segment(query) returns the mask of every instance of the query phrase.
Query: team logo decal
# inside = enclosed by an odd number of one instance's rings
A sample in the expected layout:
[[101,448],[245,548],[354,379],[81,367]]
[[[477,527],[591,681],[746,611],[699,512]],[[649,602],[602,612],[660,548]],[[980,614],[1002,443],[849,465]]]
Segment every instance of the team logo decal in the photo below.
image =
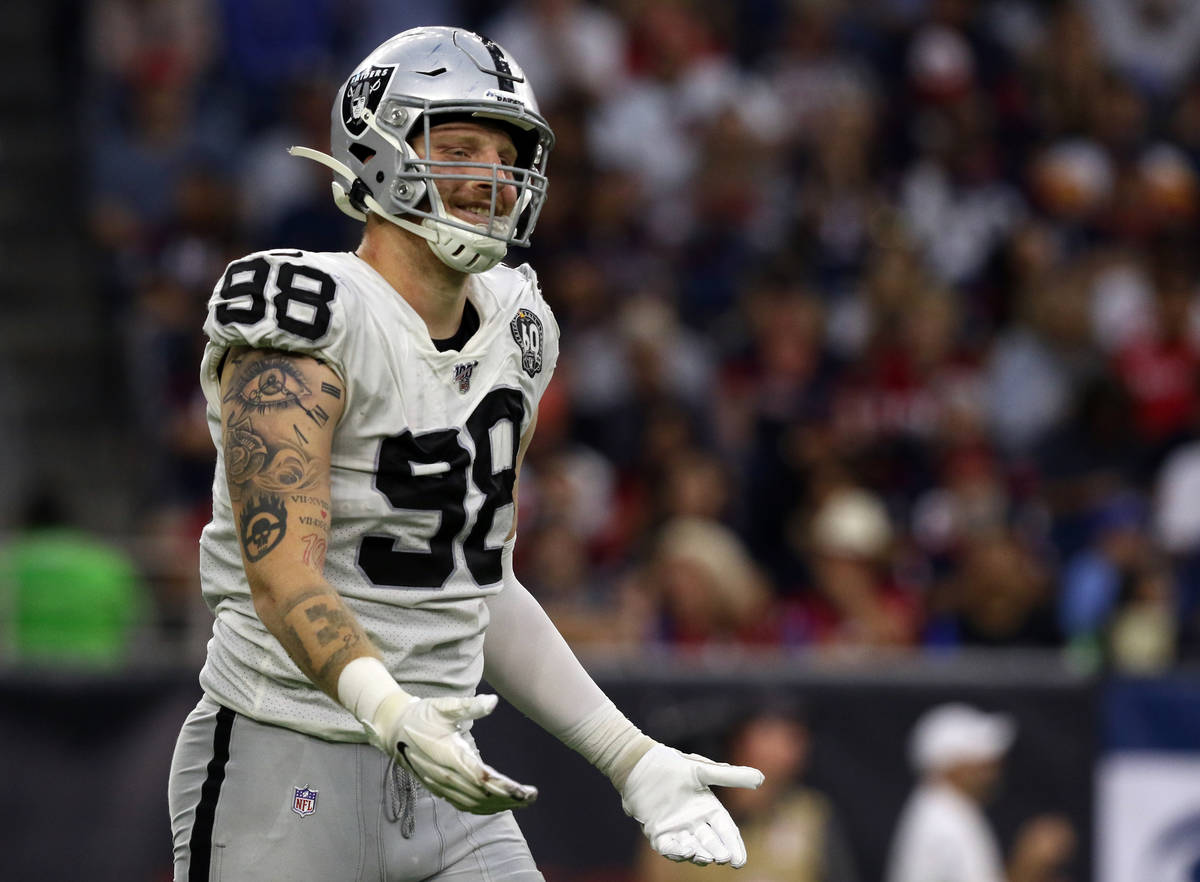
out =
[[301,816],[312,815],[315,811],[318,795],[318,791],[305,787],[295,787],[292,806],[292,811]]
[[461,363],[454,366],[453,373],[454,380],[457,384],[458,390],[462,395],[469,391],[472,374],[474,369],[478,363],[476,360],[471,362]]
[[353,137],[359,137],[366,131],[367,125],[362,118],[363,108],[368,108],[373,112],[377,112],[381,100],[394,73],[395,65],[373,66],[352,75],[344,87],[341,104],[342,123],[346,131]]
[[542,350],[543,328],[541,321],[532,311],[521,308],[510,322],[510,330],[522,353],[521,364],[524,371],[532,378],[542,369]]

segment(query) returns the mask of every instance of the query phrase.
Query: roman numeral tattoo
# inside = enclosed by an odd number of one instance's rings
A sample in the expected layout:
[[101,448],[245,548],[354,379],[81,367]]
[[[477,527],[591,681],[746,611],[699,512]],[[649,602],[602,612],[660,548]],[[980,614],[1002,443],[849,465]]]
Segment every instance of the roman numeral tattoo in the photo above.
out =
[[322,427],[328,422],[329,418],[328,413],[319,405],[317,405],[305,412],[318,427]]

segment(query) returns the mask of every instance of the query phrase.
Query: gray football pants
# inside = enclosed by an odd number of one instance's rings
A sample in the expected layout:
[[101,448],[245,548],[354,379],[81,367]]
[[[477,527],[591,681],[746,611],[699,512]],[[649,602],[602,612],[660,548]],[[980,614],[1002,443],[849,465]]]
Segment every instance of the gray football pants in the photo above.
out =
[[303,879],[318,882],[447,882],[451,880],[539,882],[542,878],[511,812],[482,816],[463,812],[434,796],[370,745],[328,742],[283,728],[261,724],[205,699],[192,711],[181,730],[172,762],[168,796],[174,844],[175,882],[276,882]]

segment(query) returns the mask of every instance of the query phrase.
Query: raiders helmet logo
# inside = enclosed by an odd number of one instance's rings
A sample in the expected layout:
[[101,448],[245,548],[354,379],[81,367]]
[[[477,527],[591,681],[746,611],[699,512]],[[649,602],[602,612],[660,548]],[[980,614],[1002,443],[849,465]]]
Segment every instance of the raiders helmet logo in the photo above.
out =
[[395,64],[385,66],[373,66],[352,75],[344,87],[341,104],[342,123],[347,133],[356,138],[366,132],[367,124],[361,117],[365,107],[376,113],[395,70]]
[[511,332],[522,353],[521,364],[524,371],[532,378],[542,369],[542,350],[543,326],[537,315],[526,309],[521,308],[509,323]]

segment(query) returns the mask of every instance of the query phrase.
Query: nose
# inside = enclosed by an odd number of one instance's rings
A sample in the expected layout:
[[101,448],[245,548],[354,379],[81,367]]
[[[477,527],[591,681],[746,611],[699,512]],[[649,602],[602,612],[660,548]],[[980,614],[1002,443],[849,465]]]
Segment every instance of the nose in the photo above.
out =
[[479,186],[483,188],[485,192],[490,192],[495,185],[497,206],[502,213],[507,213],[516,199],[517,190],[512,172],[503,167],[505,163],[498,151],[492,150],[486,160],[491,165],[493,180],[487,180],[479,182]]

